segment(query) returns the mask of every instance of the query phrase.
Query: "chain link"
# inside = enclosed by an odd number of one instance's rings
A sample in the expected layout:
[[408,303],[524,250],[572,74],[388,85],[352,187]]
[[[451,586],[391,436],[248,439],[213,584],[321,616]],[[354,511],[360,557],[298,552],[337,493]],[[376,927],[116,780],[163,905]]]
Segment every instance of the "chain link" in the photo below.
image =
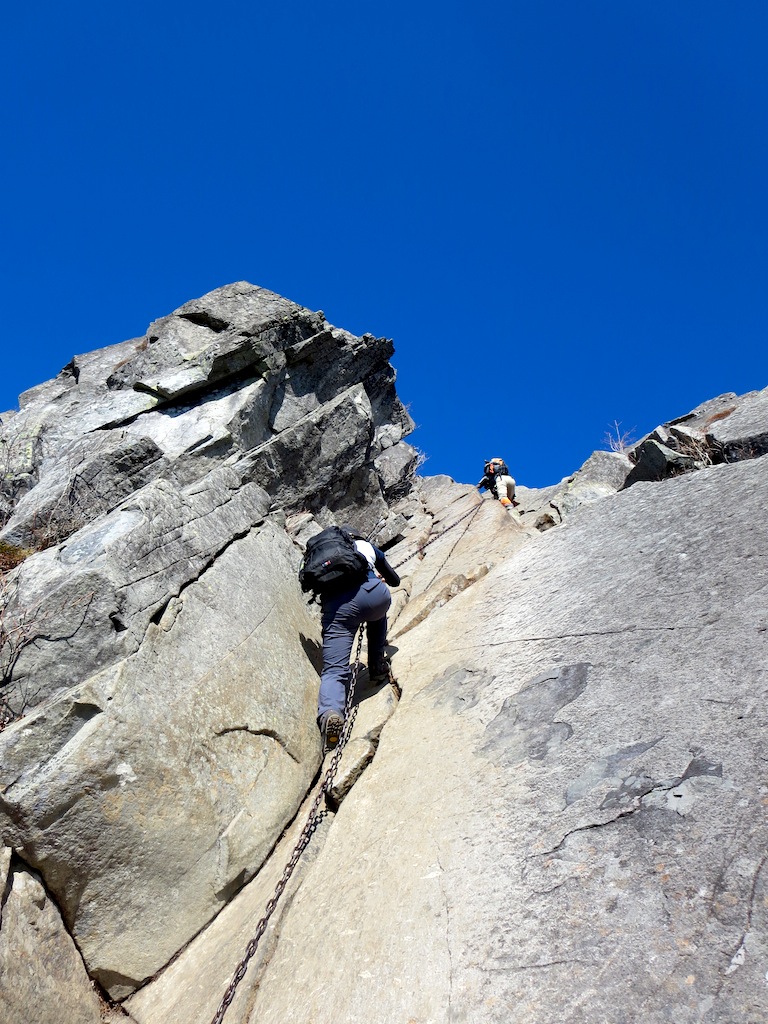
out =
[[243,957],[237,967],[210,1024],[221,1024],[225,1014],[235,995],[237,988],[245,975],[250,961],[257,951],[261,939],[284,891],[304,851],[327,812],[321,806],[323,800],[331,790],[344,748],[349,738],[357,712],[354,696],[359,671],[364,627],[360,626],[354,663],[344,710],[344,726],[325,775],[316,795],[305,824],[289,859],[253,935],[247,946]]
[[[225,1013],[235,997],[237,988],[245,976],[250,961],[256,953],[261,939],[301,857],[327,812],[321,805],[325,797],[330,793],[341,759],[344,748],[350,736],[357,713],[358,705],[353,702],[359,672],[364,626],[360,626],[354,663],[344,710],[344,723],[338,743],[330,760],[328,768],[311,807],[307,820],[288,861],[251,939],[247,945],[243,956],[236,969],[210,1024],[222,1024]],[[422,554],[426,548],[469,517],[475,515],[483,505],[480,503],[392,567],[399,568],[417,554]]]
[[423,555],[423,553],[428,547],[469,517],[473,517],[483,506],[482,499],[476,506],[460,516],[457,520],[443,530],[436,534],[423,544],[418,546],[416,550],[392,566],[393,569],[398,569],[412,558],[419,554]]

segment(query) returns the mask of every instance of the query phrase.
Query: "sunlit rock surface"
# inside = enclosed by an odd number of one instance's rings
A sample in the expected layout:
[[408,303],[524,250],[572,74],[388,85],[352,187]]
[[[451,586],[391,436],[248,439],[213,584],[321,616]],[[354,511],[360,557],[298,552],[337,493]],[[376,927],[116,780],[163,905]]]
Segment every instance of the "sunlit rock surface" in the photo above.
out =
[[[320,747],[315,718],[320,636],[318,612],[300,592],[295,575],[307,537],[329,522],[350,522],[374,536],[402,577],[390,611],[390,655],[403,695],[360,674],[357,718],[323,818],[226,1013],[227,1024],[378,1022],[758,1022],[768,1015],[764,745],[768,530],[764,525],[768,392],[720,396],[660,427],[625,452],[595,452],[574,475],[549,488],[519,488],[514,511],[447,477],[418,478],[418,453],[403,440],[412,425],[395,392],[390,341],[354,337],[279,296],[240,282],[201,298],[151,325],[145,337],[75,358],[59,377],[23,395],[19,412],[3,418],[3,565],[1,611],[23,642],[1,650],[5,707],[23,715],[0,733],[0,834],[7,848],[0,940],[34,980],[53,933],[68,967],[50,969],[34,1019],[94,1022],[102,1014],[87,975],[138,1024],[209,1024],[297,839],[319,784]],[[55,910],[59,924],[33,925],[29,906]]]

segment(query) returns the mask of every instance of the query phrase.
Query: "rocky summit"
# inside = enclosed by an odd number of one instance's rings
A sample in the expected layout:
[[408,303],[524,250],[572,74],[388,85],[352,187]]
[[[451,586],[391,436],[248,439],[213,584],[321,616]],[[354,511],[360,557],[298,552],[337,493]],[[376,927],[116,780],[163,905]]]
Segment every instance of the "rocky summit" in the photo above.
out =
[[[766,748],[768,391],[716,397],[626,449],[594,453],[572,476],[545,489],[519,487],[512,511],[468,484],[419,475],[420,455],[405,439],[414,425],[396,392],[390,340],[350,334],[287,299],[243,281],[211,292],[150,325],[144,336],[73,358],[56,378],[30,390],[0,422],[0,1024],[284,1024],[657,1024],[763,1024],[768,1017],[768,784]],[[373,539],[402,576],[390,611],[389,650],[398,686],[357,676],[354,723],[339,758],[323,757],[315,716],[321,654],[319,609],[302,594],[296,575],[308,537],[332,523],[348,523]],[[277,884],[281,895],[267,922],[260,923]]]

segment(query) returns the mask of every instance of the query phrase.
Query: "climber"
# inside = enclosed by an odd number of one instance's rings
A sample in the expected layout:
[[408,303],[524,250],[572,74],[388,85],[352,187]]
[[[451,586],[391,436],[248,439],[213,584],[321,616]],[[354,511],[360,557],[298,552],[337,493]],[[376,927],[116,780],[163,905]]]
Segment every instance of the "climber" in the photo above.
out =
[[494,458],[485,462],[483,479],[476,485],[480,489],[486,489],[507,508],[511,508],[518,504],[515,500],[515,481],[511,476],[504,460],[500,458]]
[[[325,752],[337,745],[344,723],[344,711],[351,672],[350,657],[356,633],[363,622],[367,624],[368,669],[371,682],[382,682],[390,677],[389,662],[385,653],[387,638],[386,614],[392,601],[388,586],[398,586],[401,580],[381,550],[370,543],[352,526],[330,527],[310,540],[299,577],[304,590],[312,590],[319,596],[322,610],[323,665],[318,702],[318,722]],[[323,580],[323,570],[335,560],[341,567],[330,580]]]

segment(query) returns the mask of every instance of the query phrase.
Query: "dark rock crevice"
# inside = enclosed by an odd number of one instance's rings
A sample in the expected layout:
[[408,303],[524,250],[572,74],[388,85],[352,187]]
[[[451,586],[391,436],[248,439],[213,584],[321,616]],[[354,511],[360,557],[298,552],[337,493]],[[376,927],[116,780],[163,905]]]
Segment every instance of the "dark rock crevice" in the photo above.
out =
[[[683,794],[674,792],[686,781],[699,778],[722,779],[723,771],[721,764],[709,762],[706,758],[698,757],[690,761],[682,776],[669,780],[656,781],[646,775],[639,769],[623,780],[620,786],[607,794],[598,807],[601,812],[617,812],[604,820],[579,825],[565,833],[557,845],[542,853],[533,854],[527,859],[534,860],[562,851],[572,835],[603,829],[622,819],[660,808],[657,802],[648,802],[647,798],[671,793],[673,798],[682,799]],[[638,744],[633,748],[628,748],[628,753],[638,754],[649,750],[659,742],[661,737],[646,743]],[[567,799],[566,804],[573,802]],[[768,860],[767,854],[764,862]]]
[[190,322],[196,325],[209,328],[215,333],[220,333],[230,327],[230,324],[226,321],[217,317],[208,311],[204,310],[196,312],[179,313],[179,318]]
[[753,915],[757,897],[757,891],[763,871],[768,863],[768,854],[765,854],[759,862],[753,874],[750,888],[745,909],[745,923],[737,941],[732,948],[729,966],[723,969],[720,981],[716,989],[716,996],[720,996],[731,978],[746,962],[746,943],[752,928]]
[[[0,846],[0,858],[7,858],[6,867],[0,891],[0,929],[2,929],[4,908],[10,895],[13,884],[14,862],[15,855],[12,852],[9,857]],[[3,867],[2,860],[0,860],[0,871]]]
[[681,623],[679,624],[644,626],[633,624],[614,628],[583,631],[578,632],[547,635],[506,638],[502,640],[488,640],[481,646],[486,647],[502,647],[513,644],[545,642],[574,639],[583,639],[591,637],[616,636],[634,633],[656,633],[673,632],[677,630],[694,631],[705,629],[710,623],[694,624]]
[[285,738],[274,729],[264,728],[254,728],[247,725],[232,726],[216,731],[214,735],[218,737],[241,733],[256,737],[266,737],[276,742],[295,763],[300,764],[300,760],[290,749],[286,742]]

